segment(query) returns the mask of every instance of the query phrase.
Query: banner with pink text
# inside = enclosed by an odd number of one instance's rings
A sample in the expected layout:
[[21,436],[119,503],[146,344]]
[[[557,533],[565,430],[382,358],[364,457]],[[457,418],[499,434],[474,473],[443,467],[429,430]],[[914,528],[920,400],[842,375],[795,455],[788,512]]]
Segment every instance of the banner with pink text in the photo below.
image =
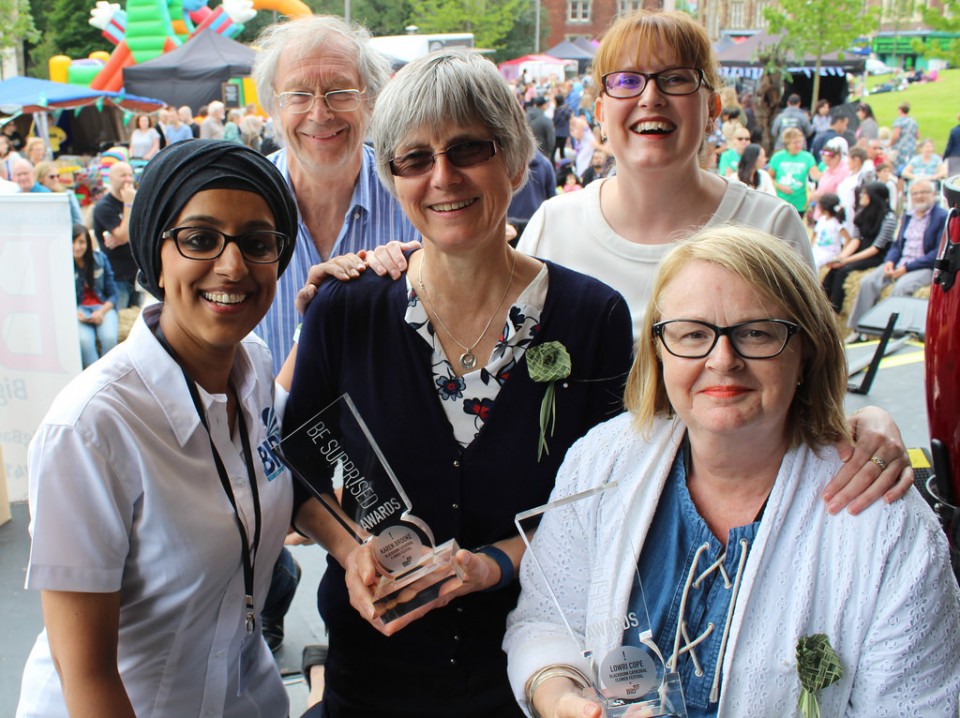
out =
[[27,499],[27,447],[32,436],[58,392],[81,371],[73,263],[70,210],[66,194],[30,194],[0,195],[0,359],[0,438],[10,501]]

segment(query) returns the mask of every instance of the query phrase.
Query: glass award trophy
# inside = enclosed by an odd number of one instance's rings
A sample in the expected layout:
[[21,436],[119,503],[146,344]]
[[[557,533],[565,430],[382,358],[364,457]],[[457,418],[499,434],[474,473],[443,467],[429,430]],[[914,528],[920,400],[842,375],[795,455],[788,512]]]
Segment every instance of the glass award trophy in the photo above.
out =
[[[283,439],[274,450],[295,475],[359,544],[369,544],[381,576],[373,597],[378,619],[387,624],[436,599],[446,584],[463,578],[453,559],[459,547],[453,538],[437,547],[430,526],[413,514],[411,503],[349,395],[344,394]],[[331,490],[338,502],[332,504]]]
[[[679,675],[670,669],[654,639],[639,575],[636,569],[628,572],[616,570],[625,563],[636,567],[641,545],[632,539],[625,513],[626,497],[622,496],[615,481],[518,514],[514,520],[527,546],[526,558],[534,563],[535,580],[542,580],[542,592],[550,597],[562,623],[590,668],[588,674],[593,686],[585,690],[584,697],[601,702],[606,718],[661,716],[686,718],[687,714]],[[544,532],[542,537],[561,538],[567,542],[580,542],[589,558],[581,565],[558,559],[556,542],[552,540],[540,543],[534,538],[537,531]],[[559,599],[561,595],[582,595],[586,605],[578,606],[577,616],[589,618],[587,623],[568,615]],[[614,545],[596,545],[600,527],[611,522],[622,528]],[[614,605],[624,605],[622,612],[614,613]]]

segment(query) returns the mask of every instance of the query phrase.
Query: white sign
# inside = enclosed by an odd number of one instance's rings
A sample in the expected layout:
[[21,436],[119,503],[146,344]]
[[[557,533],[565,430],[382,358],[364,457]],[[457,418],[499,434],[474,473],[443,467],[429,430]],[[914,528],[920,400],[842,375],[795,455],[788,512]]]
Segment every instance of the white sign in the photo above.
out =
[[0,436],[10,501],[27,499],[27,447],[32,436],[58,392],[81,371],[72,248],[72,226],[68,201],[66,194],[32,193],[0,196]]

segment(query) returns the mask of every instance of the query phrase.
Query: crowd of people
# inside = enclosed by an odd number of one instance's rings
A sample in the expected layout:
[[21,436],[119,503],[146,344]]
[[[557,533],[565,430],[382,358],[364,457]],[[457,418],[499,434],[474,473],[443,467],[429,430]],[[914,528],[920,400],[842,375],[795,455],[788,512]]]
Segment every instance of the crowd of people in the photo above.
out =
[[[945,216],[941,206],[940,184],[947,176],[950,155],[960,155],[956,142],[948,143],[943,156],[937,154],[934,141],[920,138],[920,130],[907,102],[901,103],[892,127],[880,127],[869,104],[861,102],[853,108],[859,124],[852,131],[847,107],[831,107],[827,100],[819,100],[811,116],[802,108],[800,95],[792,94],[771,125],[771,139],[775,150],[768,160],[763,146],[750,140],[762,141],[759,129],[735,122],[731,132],[715,132],[715,136],[732,137],[729,148],[724,140],[714,145],[709,157],[719,175],[736,178],[755,189],[773,194],[793,206],[806,222],[822,284],[836,312],[846,321],[848,341],[857,341],[867,337],[858,330],[859,319],[877,302],[884,287],[892,284],[892,296],[909,296],[929,284]],[[858,271],[864,290],[846,300],[849,275]],[[905,236],[911,220],[918,220],[911,232]]]
[[[960,692],[960,598],[935,517],[912,489],[913,474],[896,423],[878,408],[843,416],[846,373],[839,323],[815,270],[871,266],[896,283],[921,269],[930,235],[941,221],[929,177],[906,178],[911,204],[900,229],[868,146],[850,163],[855,143],[829,109],[814,123],[789,98],[781,148],[769,159],[749,131],[747,105],[733,113],[706,31],[684,12],[640,11],[615,21],[598,49],[589,80],[511,87],[481,55],[445,50],[411,62],[393,76],[365,32],[331,16],[312,16],[269,27],[260,38],[253,79],[281,148],[272,154],[245,139],[255,123],[213,101],[199,124],[168,107],[157,130],[146,115],[136,121],[137,156],[146,163],[138,189],[131,163],[116,162],[93,214],[93,239],[81,224],[73,233],[79,319],[92,363],[55,401],[29,448],[32,548],[26,586],[40,591],[45,624],[25,667],[18,716],[284,716],[291,710],[271,652],[283,639],[283,614],[300,574],[284,544],[312,540],[328,551],[316,601],[330,644],[303,652],[313,717],[600,717],[604,674],[587,656],[653,645],[663,671],[679,676],[690,716],[790,713],[805,687],[794,672],[798,641],[825,633],[843,670],[821,696],[827,714],[871,715],[912,705],[928,714],[956,714]],[[373,603],[382,574],[371,547],[346,533],[333,482],[307,489],[293,479],[274,451],[275,444],[344,393],[351,397],[417,512],[440,542],[456,539],[456,575],[432,602],[387,625]],[[532,544],[562,567],[563,585],[549,589],[513,523],[516,513],[613,481],[626,502],[597,503],[573,524],[545,518]],[[116,310],[136,304],[141,287],[159,301],[141,312],[128,339],[113,349]],[[715,134],[730,136],[722,170],[711,166]],[[653,621],[649,636],[621,619],[642,611]],[[544,379],[536,365],[567,365]],[[802,216],[818,221],[813,241]]]

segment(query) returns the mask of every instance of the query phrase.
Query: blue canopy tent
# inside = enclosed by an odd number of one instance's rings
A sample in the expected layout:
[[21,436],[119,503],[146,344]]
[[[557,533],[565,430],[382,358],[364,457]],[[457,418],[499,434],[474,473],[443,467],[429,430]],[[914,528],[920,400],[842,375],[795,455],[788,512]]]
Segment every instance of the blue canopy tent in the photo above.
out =
[[18,76],[0,82],[0,110],[6,114],[44,112],[59,109],[69,109],[95,105],[99,102],[131,111],[151,112],[159,109],[165,104],[160,100],[114,92],[94,90],[87,87],[22,76]]
[[[103,146],[122,141],[126,134],[123,127],[121,112],[126,111],[152,112],[159,109],[165,104],[160,100],[115,92],[92,90],[87,87],[19,76],[0,82],[0,114],[11,115],[15,118],[23,114],[32,114],[36,134],[50,144],[48,113],[63,110],[74,110],[74,112],[61,112],[56,124],[66,133],[66,149],[73,153],[96,152]],[[28,126],[21,124],[19,129],[25,134]]]

